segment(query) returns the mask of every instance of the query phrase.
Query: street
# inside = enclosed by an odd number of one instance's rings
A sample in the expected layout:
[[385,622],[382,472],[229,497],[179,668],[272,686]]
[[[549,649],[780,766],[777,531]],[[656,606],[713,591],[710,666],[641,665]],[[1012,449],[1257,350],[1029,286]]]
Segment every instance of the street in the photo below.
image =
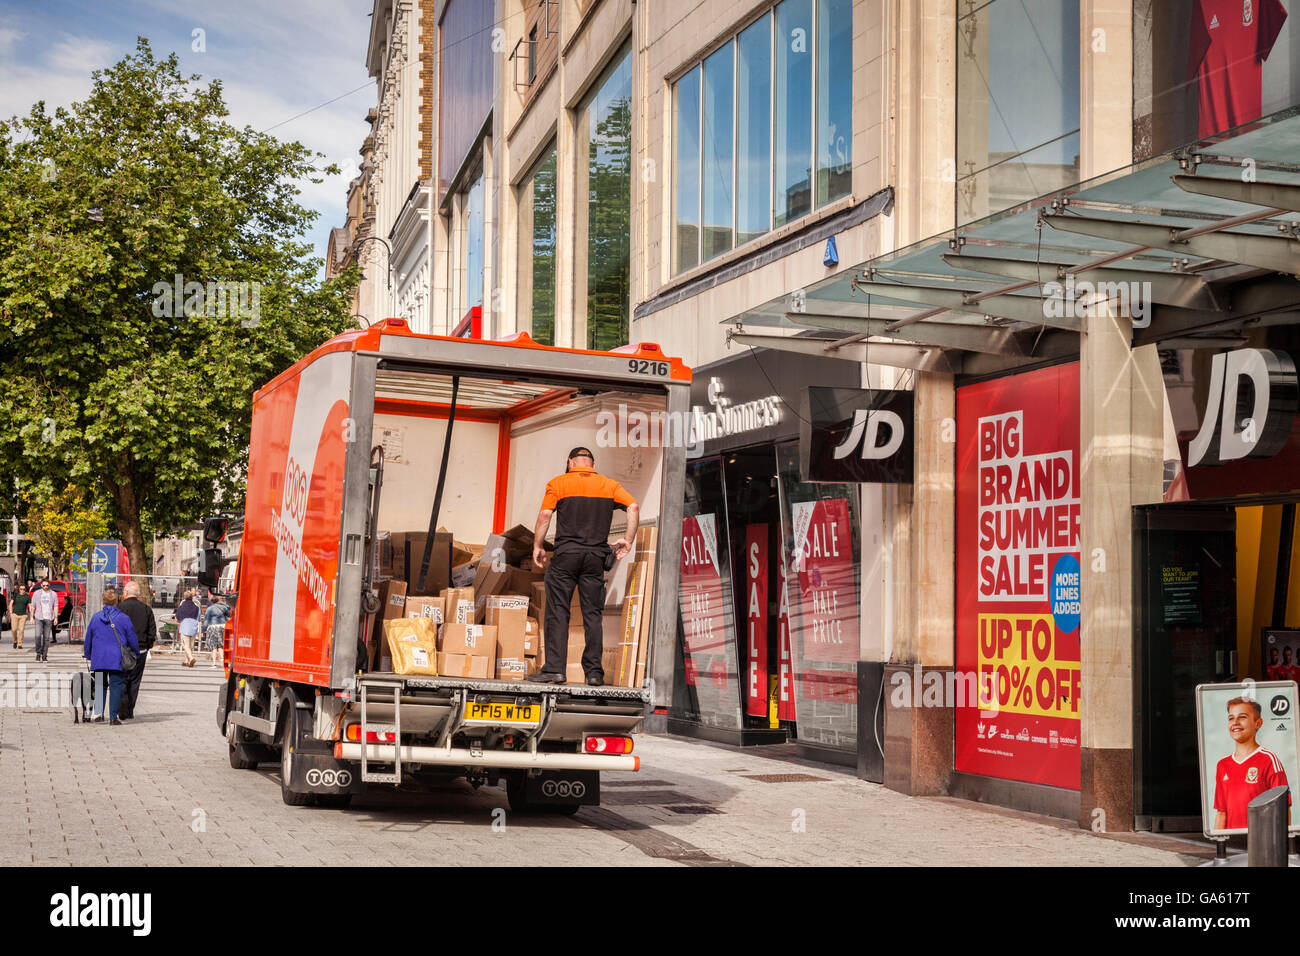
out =
[[[638,775],[602,777],[602,807],[582,809],[575,817],[524,817],[510,813],[503,788],[472,789],[462,781],[432,794],[377,790],[357,798],[349,810],[287,807],[281,799],[277,767],[233,771],[213,719],[218,671],[203,660],[192,670],[154,654],[147,667],[135,720],[121,726],[73,724],[71,708],[0,706],[0,865],[532,865],[974,865],[1189,866],[1211,856],[1207,848],[1148,834],[1095,835],[1064,822],[948,798],[912,798],[858,779],[845,769],[796,760],[786,749],[745,751],[673,737],[642,735],[636,739],[643,766]],[[56,644],[47,665],[34,664],[30,643],[18,652],[5,643],[0,650],[0,673],[71,672],[80,661],[81,645]]]

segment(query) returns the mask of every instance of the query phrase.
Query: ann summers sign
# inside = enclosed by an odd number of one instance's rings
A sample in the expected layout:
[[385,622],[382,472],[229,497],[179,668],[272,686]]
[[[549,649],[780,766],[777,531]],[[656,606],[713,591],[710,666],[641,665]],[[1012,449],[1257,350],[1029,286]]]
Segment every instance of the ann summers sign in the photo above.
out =
[[810,386],[805,393],[800,438],[801,475],[804,481],[821,482],[911,483],[913,479],[913,397],[910,391],[880,390]]

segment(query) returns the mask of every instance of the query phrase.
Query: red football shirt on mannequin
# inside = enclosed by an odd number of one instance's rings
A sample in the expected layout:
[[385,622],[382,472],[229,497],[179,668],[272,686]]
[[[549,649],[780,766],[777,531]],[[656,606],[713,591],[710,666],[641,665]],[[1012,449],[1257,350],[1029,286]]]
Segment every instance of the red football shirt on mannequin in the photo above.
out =
[[1262,65],[1271,51],[1288,13],[1279,0],[1194,0],[1188,66],[1188,81],[1195,79],[1198,88],[1199,136],[1205,137],[1259,118],[1261,113]]

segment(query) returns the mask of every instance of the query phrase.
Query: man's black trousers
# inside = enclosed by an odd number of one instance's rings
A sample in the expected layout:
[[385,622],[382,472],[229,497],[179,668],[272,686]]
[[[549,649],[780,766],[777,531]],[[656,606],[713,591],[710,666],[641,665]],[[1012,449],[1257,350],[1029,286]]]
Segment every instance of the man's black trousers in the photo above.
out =
[[553,555],[545,574],[546,605],[545,610],[545,658],[542,671],[557,674],[566,674],[569,617],[573,591],[577,587],[583,620],[585,643],[582,664],[586,677],[603,676],[602,660],[602,610],[605,596],[604,555],[600,551],[567,550]]
[[135,705],[148,655],[146,651],[137,654],[137,660],[133,669],[125,674],[119,716],[133,716]]

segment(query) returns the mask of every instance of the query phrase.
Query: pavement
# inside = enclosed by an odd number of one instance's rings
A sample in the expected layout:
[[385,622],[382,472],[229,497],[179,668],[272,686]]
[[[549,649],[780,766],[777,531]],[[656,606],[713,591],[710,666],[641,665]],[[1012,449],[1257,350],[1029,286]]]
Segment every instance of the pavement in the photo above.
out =
[[150,655],[134,720],[121,726],[74,724],[70,707],[43,706],[51,700],[13,692],[52,671],[64,686],[81,661],[81,645],[55,645],[48,664],[36,664],[29,643],[16,652],[5,638],[0,653],[0,865],[531,865],[655,865],[1190,866],[1213,855],[1205,845],[1146,834],[1094,834],[1071,823],[948,798],[909,797],[857,778],[844,769],[797,759],[790,748],[736,749],[677,737],[642,735],[636,739],[643,769],[637,774],[602,776],[602,806],[584,808],[571,818],[513,815],[502,788],[473,789],[462,781],[429,793],[371,789],[345,810],[287,807],[281,799],[277,766],[234,771],[214,718],[219,671],[201,659],[195,669],[180,668],[179,659]]

